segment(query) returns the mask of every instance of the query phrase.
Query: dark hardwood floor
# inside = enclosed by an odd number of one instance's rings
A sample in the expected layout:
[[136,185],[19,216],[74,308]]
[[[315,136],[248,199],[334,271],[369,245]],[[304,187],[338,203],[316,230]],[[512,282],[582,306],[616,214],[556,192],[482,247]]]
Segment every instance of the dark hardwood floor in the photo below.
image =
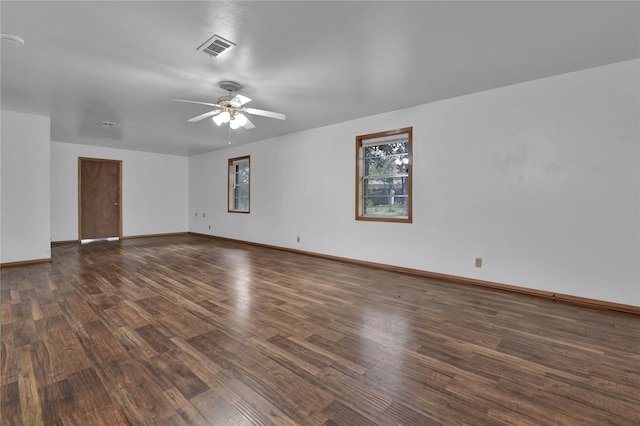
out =
[[579,307],[528,296],[452,284],[330,260],[191,235],[53,247],[53,263],[3,268],[1,286],[1,425],[115,425],[124,424],[303,425],[558,424],[640,424],[640,316]]

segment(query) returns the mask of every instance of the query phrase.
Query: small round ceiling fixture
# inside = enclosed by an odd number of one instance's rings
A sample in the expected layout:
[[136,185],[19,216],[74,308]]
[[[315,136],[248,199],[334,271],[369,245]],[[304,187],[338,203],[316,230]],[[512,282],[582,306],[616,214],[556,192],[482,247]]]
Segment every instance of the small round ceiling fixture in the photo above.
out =
[[21,45],[21,46],[25,44],[25,40],[21,37],[15,34],[2,32],[1,37],[2,41],[10,41],[15,43]]
[[221,81],[220,83],[219,81],[219,86],[223,89],[229,92],[239,91],[242,87],[242,85],[236,82],[230,81]]

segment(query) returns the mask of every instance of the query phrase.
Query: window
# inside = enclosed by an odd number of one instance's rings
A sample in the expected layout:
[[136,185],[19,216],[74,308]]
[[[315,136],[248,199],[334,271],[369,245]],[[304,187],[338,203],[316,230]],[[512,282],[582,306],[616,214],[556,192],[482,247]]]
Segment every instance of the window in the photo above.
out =
[[250,156],[234,158],[228,160],[228,212],[250,213]]
[[411,178],[412,154],[412,127],[360,136],[356,136],[356,220],[399,222],[411,223],[412,219],[411,204],[412,182]]

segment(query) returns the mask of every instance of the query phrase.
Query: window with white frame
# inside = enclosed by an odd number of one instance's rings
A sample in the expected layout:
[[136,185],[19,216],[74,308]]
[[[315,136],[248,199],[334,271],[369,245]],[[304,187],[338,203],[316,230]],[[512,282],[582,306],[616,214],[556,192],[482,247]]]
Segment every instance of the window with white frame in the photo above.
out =
[[382,221],[412,223],[412,126],[401,129],[357,136],[356,143],[356,220]]
[[250,213],[250,156],[245,156],[241,157],[228,159],[228,212],[246,213]]

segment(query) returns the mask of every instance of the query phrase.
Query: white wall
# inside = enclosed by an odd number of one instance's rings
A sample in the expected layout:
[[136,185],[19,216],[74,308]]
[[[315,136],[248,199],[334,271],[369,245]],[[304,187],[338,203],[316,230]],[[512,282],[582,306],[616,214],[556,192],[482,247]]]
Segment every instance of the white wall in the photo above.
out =
[[[460,97],[191,157],[189,161],[189,227],[190,231],[411,268],[632,305],[640,306],[640,113],[639,60],[633,60]],[[365,222],[354,220],[354,170],[355,136],[413,125],[414,145],[413,192],[413,224]],[[251,214],[227,214],[227,158],[251,154]],[[482,269],[473,267],[476,256],[485,259]]]
[[58,142],[51,142],[51,232],[53,241],[78,240],[78,157],[83,157],[122,160],[123,173],[122,194],[123,237],[187,231],[188,179],[188,159],[184,157],[88,146]]
[[0,138],[1,164],[1,219],[0,228],[1,252],[0,263],[46,259],[51,258],[50,243],[50,208],[49,185],[50,119],[47,117],[1,110],[1,134]]

